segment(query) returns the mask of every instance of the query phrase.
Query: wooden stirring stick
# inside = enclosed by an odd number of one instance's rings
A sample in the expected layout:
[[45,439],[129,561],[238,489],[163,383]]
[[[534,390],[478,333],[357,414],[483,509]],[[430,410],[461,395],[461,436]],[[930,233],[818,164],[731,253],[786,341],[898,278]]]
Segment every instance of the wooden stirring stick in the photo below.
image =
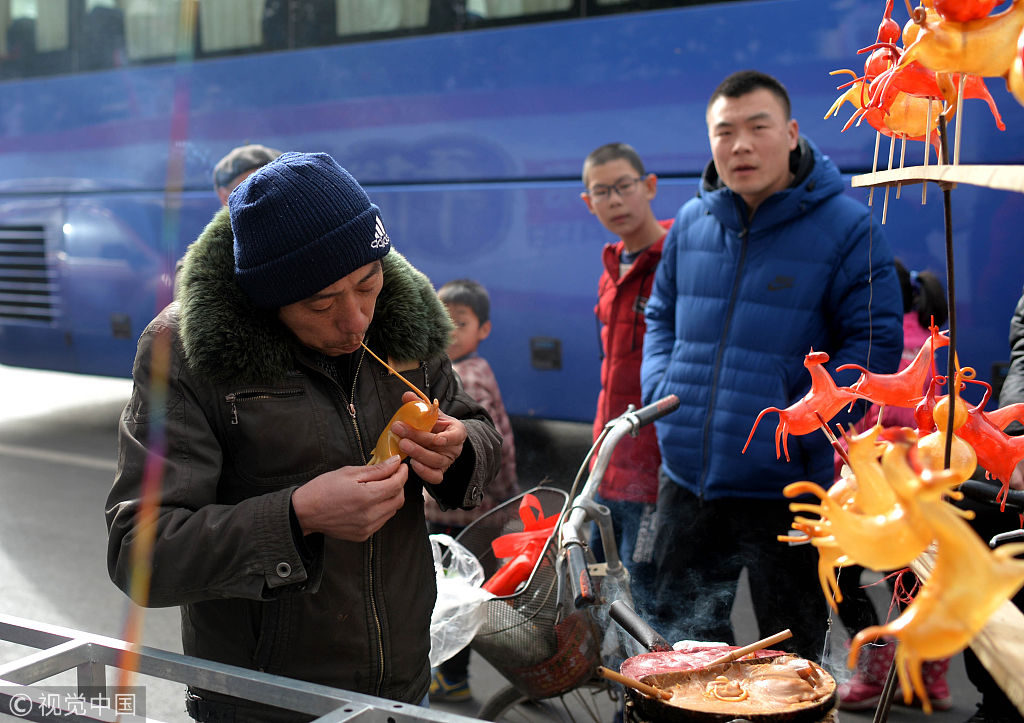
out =
[[773,635],[745,646],[738,648],[711,662],[705,667],[709,668],[731,662],[747,654],[764,648],[792,637],[791,629],[786,629]]
[[829,440],[832,447],[843,462],[852,469],[848,455],[846,450],[839,444],[838,440],[829,427],[827,423],[819,411],[814,412],[821,425],[821,429]]
[[635,679],[626,676],[602,666],[598,666],[597,673],[602,677],[632,688],[650,697],[668,700],[672,698],[672,694],[667,691],[647,684]]

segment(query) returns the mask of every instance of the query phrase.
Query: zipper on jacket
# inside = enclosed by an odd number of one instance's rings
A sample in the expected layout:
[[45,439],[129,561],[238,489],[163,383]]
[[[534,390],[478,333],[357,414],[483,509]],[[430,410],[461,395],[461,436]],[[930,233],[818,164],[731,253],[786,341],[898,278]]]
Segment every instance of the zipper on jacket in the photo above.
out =
[[[640,282],[637,295],[634,299],[633,304],[631,344],[631,351],[635,351],[642,347],[643,339],[643,334],[639,334],[639,343],[637,340],[641,322],[644,317],[644,311],[651,292],[649,290],[647,297],[643,297],[643,292],[648,280],[656,271],[656,266],[646,270]],[[641,299],[644,299],[643,307],[639,308]]]
[[[383,641],[383,629],[376,591],[375,558],[376,548],[375,543],[378,533],[374,533],[367,542],[368,555],[369,599],[376,636],[379,666],[376,690],[376,694],[379,698],[383,690],[386,674],[385,651]],[[424,382],[421,390],[426,396],[431,396],[431,385],[427,372],[428,366],[425,361],[420,361],[419,368],[423,373]],[[381,378],[387,378],[391,373],[385,370],[381,373]],[[353,426],[356,422],[355,415],[352,415]]]
[[303,393],[301,387],[281,390],[251,389],[234,392],[225,395],[225,401],[231,405],[231,425],[239,425],[237,403],[247,401],[265,399],[281,399],[299,396]]
[[432,398],[430,391],[430,380],[427,373],[428,367],[427,362],[421,360],[420,363],[419,368],[422,369],[424,380],[424,386],[423,391],[425,395]]
[[364,464],[368,462],[363,446],[361,435],[355,412],[352,409],[352,404],[349,410],[352,425],[355,433],[360,454]]
[[[376,633],[376,638],[379,666],[375,693],[379,698],[384,684],[386,667],[385,662],[385,652],[383,642],[383,632],[375,589],[376,583],[376,577],[374,567],[377,533],[374,533],[367,542],[367,560],[369,598],[372,614],[372,620]],[[339,382],[323,370],[314,366],[309,367],[328,379],[331,384],[337,389],[342,405],[348,413],[356,438],[360,456],[365,464],[368,460],[362,442],[355,405],[355,394],[358,378],[362,365],[362,356],[353,377],[352,398],[347,398]]]
[[[365,353],[360,358],[353,379],[353,384],[351,394],[351,399],[347,396],[339,381],[326,369],[314,363],[310,363],[305,360],[300,360],[303,366],[326,379],[337,391],[334,401],[341,402],[340,406],[346,411],[350,420],[355,437],[356,443],[360,458],[364,464],[369,461],[363,445],[354,402],[357,384]],[[343,420],[345,415],[340,415]]]
[[[383,690],[386,674],[385,648],[383,642],[383,629],[376,590],[375,558],[376,550],[376,541],[378,533],[374,533],[367,542],[368,556],[369,598],[376,637],[379,666],[376,690],[376,694],[379,698]],[[421,391],[429,397],[431,393],[431,385],[427,372],[428,366],[425,361],[421,361],[419,367],[423,373],[424,382]],[[385,379],[391,373],[385,370],[381,375]],[[356,426],[355,414],[352,414],[353,425]],[[358,436],[358,427],[356,429]]]
[[357,412],[355,404],[357,384],[360,372],[365,356],[365,349],[364,349],[353,377],[353,381],[351,393],[351,398],[346,398],[338,382],[335,382],[346,404],[346,408],[349,413],[351,421],[356,438],[359,451],[364,464],[368,462],[362,441],[357,418]]
[[[430,379],[427,373],[428,369],[428,365],[426,361],[420,361],[415,369],[422,371],[424,381],[420,389],[426,396],[431,397],[431,386]],[[380,370],[378,380],[384,380],[393,375],[387,370]],[[408,378],[414,369],[410,368],[409,370],[403,370],[401,373]],[[403,385],[404,389],[407,390],[409,389]]]
[[726,317],[716,354],[712,379],[712,386],[708,404],[708,412],[705,416],[703,431],[703,449],[702,470],[699,485],[701,500],[704,493],[710,460],[710,447],[711,425],[720,377],[722,357],[733,318],[738,292],[748,246],[750,226],[749,222],[738,235],[741,241],[741,248],[739,260],[737,264]]
[[369,561],[368,565],[369,579],[370,602],[377,638],[378,659],[379,663],[376,695],[380,697],[383,687],[385,675],[385,652],[383,644],[383,633],[375,590],[376,579],[374,566],[376,533],[368,540],[368,553]]

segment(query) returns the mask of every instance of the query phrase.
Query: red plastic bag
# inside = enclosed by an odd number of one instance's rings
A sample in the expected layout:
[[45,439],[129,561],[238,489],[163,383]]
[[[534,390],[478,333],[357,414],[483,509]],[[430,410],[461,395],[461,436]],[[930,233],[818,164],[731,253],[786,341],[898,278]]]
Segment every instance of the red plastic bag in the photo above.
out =
[[481,586],[498,597],[513,594],[519,586],[528,579],[553,531],[559,516],[557,513],[545,518],[539,500],[533,495],[528,493],[523,496],[519,509],[520,518],[523,524],[523,531],[504,535],[492,541],[492,550],[497,558],[511,558]]

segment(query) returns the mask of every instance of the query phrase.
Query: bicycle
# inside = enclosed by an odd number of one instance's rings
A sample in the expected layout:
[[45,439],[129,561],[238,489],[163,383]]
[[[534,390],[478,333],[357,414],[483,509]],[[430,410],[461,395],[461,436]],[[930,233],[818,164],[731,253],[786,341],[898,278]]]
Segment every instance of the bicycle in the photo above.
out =
[[[519,510],[524,499],[540,508],[543,517],[559,516],[530,577],[512,593],[485,602],[486,619],[470,646],[511,683],[486,700],[476,717],[487,721],[544,720],[564,721],[609,720],[622,707],[622,688],[597,675],[596,668],[608,660],[620,660],[643,651],[615,625],[609,625],[607,607],[616,599],[632,604],[628,572],[620,560],[614,537],[614,528],[608,508],[593,501],[616,444],[627,434],[634,435],[643,426],[679,408],[679,398],[672,394],[637,411],[632,405],[625,413],[608,422],[584,459],[568,493],[555,487],[538,486],[491,510],[463,530],[455,539],[479,558],[488,579],[503,563],[495,557],[490,543],[500,536],[524,530]],[[596,524],[606,562],[597,563],[587,541],[591,523]],[[581,490],[576,493],[596,451],[597,457]]]

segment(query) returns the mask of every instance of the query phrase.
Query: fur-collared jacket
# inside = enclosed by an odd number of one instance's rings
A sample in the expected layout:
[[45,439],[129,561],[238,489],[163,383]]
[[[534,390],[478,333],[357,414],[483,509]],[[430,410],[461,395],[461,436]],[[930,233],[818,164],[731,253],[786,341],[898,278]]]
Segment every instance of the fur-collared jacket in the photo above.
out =
[[[318,475],[345,466],[364,464],[407,387],[367,353],[344,389],[275,317],[252,306],[233,280],[233,236],[226,210],[219,212],[189,250],[183,265],[179,296],[142,333],[134,368],[134,390],[120,420],[118,470],[106,507],[109,572],[113,581],[127,593],[133,580],[132,546],[145,537],[136,522],[145,483],[152,481],[160,488],[148,599],[136,601],[152,606],[181,605],[183,646],[185,654],[364,693],[419,704],[429,685],[429,622],[435,597],[435,573],[424,519],[421,480],[410,471],[403,508],[365,543],[355,543],[313,535],[302,537],[289,502],[293,491]],[[384,280],[366,343],[383,358],[403,361],[403,375],[465,425],[469,437],[441,485],[426,485],[445,508],[475,507],[499,466],[501,441],[485,411],[464,392],[445,353],[452,324],[428,280],[393,249],[383,260]]]

